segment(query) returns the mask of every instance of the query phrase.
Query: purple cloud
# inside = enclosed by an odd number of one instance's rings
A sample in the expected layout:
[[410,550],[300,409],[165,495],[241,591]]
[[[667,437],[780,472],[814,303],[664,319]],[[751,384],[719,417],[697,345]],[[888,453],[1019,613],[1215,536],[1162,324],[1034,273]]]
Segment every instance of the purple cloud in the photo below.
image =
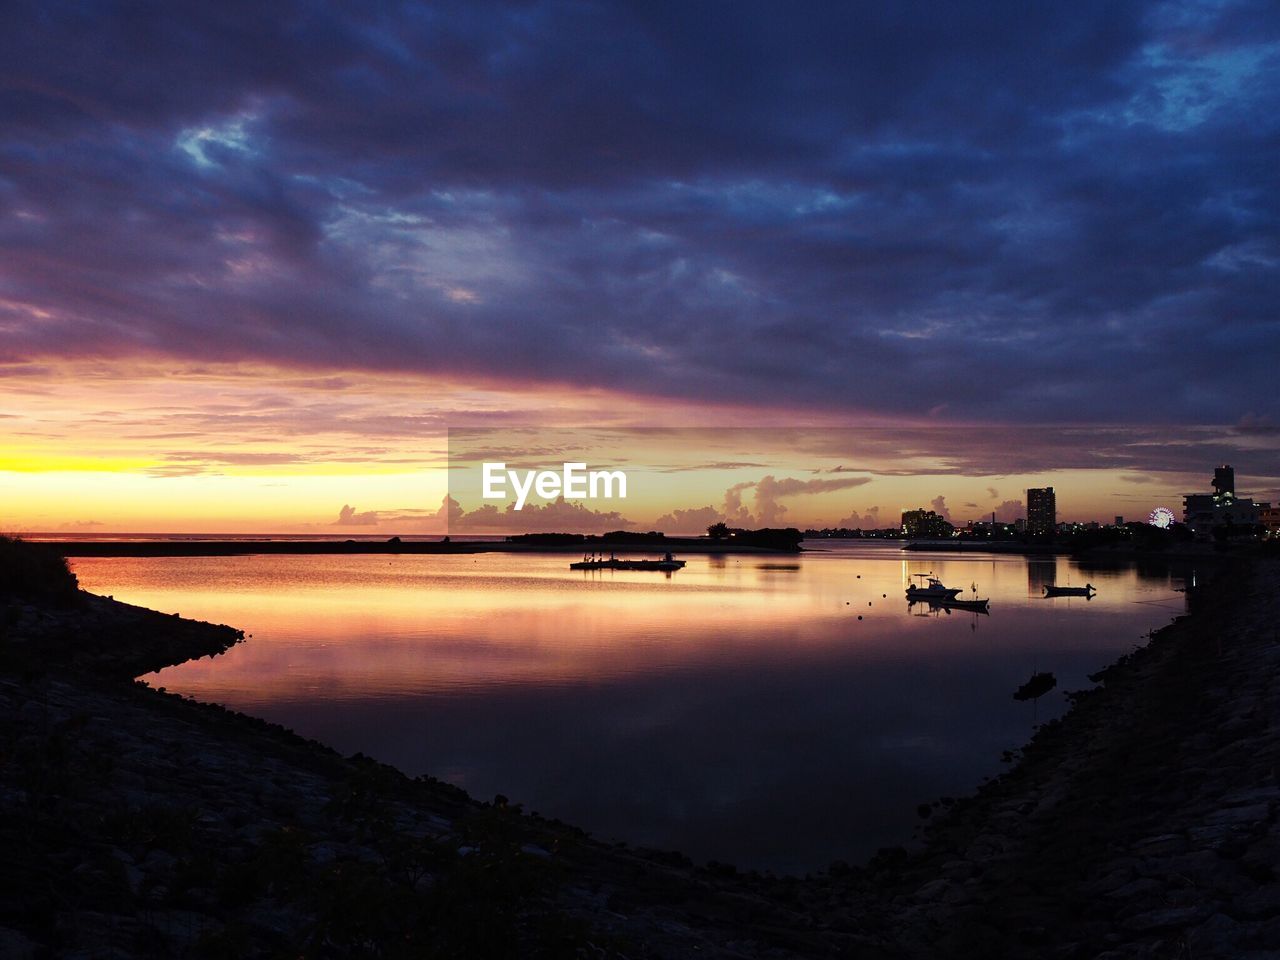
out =
[[684,5],[496,4],[393,9],[316,3],[51,7],[17,1],[0,14],[0,362],[87,357],[266,362],[315,371],[388,371],[627,390],[684,399],[985,421],[1271,423],[1280,413],[1270,383],[1280,276],[1280,174],[1273,158],[1280,105],[1280,16],[1246,0],[1203,7],[1093,1],[1069,5],[826,4],[795,13],[749,2],[726,14]]

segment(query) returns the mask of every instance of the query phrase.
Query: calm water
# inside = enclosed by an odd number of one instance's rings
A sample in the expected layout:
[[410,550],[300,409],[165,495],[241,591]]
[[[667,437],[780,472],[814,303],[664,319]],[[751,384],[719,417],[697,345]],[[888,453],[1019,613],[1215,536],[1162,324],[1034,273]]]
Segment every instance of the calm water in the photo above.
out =
[[[486,799],[500,792],[531,809],[581,825],[596,834],[758,868],[803,872],[911,840],[919,801],[967,792],[1000,768],[1000,751],[1024,744],[1034,725],[1063,711],[1062,691],[1088,686],[1086,677],[1182,610],[1181,579],[1124,568],[1083,571],[1068,560],[902,553],[894,545],[854,543],[793,557],[694,557],[677,573],[569,572],[567,555],[79,559],[73,565],[86,588],[155,609],[235,625],[253,636],[223,657],[189,663],[147,676],[148,682],[277,721],[348,753],[361,751],[414,774],[431,773]],[[992,599],[990,616],[909,609],[902,595],[911,574],[928,571]],[[1010,694],[1036,670],[1053,670],[1060,685],[1037,704],[1014,702]],[[1041,599],[1042,583],[1082,585],[1087,579],[1100,590],[1095,599]]]

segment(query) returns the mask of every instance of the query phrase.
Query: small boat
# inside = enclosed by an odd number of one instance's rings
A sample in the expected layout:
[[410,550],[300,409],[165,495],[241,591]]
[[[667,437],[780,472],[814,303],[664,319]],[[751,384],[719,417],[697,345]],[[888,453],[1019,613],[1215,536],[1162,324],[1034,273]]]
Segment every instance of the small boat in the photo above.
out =
[[1084,587],[1044,585],[1044,597],[1077,596],[1083,596],[1090,599],[1097,591],[1092,585],[1087,583]]
[[918,602],[926,602],[931,609],[945,609],[948,613],[953,609],[966,610],[985,614],[989,614],[989,598],[978,598],[976,582],[971,585],[973,596],[965,598],[958,596],[960,590],[942,587],[938,580],[930,575],[924,575],[929,579],[930,587],[935,584],[945,590],[948,595],[942,596],[928,596],[926,591],[908,591],[908,606]]
[[960,588],[950,588],[943,585],[941,581],[931,573],[912,575],[927,582],[926,586],[909,585],[906,591],[906,597],[910,600],[953,600],[960,592]]
[[1038,672],[1033,674],[1027,682],[1021,685],[1013,695],[1013,699],[1023,701],[1030,699],[1036,699],[1056,687],[1058,681],[1052,672]]
[[581,561],[570,563],[570,570],[640,570],[673,571],[681,569],[686,565],[686,561],[674,559],[672,554],[668,553],[660,560],[640,559],[619,559],[612,555],[606,558],[593,555],[587,556]]

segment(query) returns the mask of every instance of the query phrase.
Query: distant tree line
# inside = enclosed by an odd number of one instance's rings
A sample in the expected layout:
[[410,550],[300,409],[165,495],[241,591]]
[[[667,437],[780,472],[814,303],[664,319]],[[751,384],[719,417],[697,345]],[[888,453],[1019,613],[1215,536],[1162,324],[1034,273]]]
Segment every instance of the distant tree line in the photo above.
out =
[[761,528],[755,530],[731,527],[722,522],[707,527],[707,534],[714,541],[730,541],[736,544],[780,550],[799,551],[804,535],[798,528]]
[[[534,546],[597,545],[605,546],[634,545],[638,546],[651,545],[665,546],[678,545],[683,538],[669,538],[660,531],[639,532],[618,530],[596,535],[565,533],[534,533],[511,535],[505,538],[507,542]],[[708,527],[707,535],[711,540],[737,545],[784,551],[798,552],[805,533],[794,527],[750,529],[730,527],[722,522]]]

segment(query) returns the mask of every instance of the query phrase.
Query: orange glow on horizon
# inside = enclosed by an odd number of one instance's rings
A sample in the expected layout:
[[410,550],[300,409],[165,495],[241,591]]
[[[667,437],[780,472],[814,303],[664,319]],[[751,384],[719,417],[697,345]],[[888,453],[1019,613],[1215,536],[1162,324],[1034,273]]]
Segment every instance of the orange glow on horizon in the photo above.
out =
[[[955,520],[986,519],[1005,499],[1023,499],[1027,486],[1056,486],[1061,520],[1109,519],[1116,514],[1141,517],[1158,504],[1180,509],[1180,493],[1199,484],[1183,474],[1152,475],[1136,486],[1112,469],[965,475],[950,463],[952,451],[910,443],[851,462],[846,452],[783,448],[790,431],[837,434],[853,425],[848,414],[719,405],[543,384],[463,382],[453,378],[306,370],[230,364],[167,366],[157,361],[85,361],[3,366],[7,391],[0,418],[0,529],[17,532],[282,533],[444,533],[438,513],[447,488],[447,431],[460,425],[488,427],[694,428],[681,450],[628,450],[635,465],[684,459],[741,459],[739,467],[662,473],[620,508],[625,517],[643,528],[672,511],[722,506],[732,484],[754,485],[766,475],[797,479],[836,475],[841,468],[867,471],[865,486],[783,497],[778,521],[797,526],[829,526],[878,508],[878,526],[896,526],[900,510],[929,505],[941,495]],[[736,450],[729,435],[718,457],[718,428],[776,429],[775,450]],[[943,427],[923,416],[912,422],[857,418],[857,429],[885,429],[890,438]],[[344,505],[357,523],[336,523]],[[955,427],[958,443],[971,442]]]

